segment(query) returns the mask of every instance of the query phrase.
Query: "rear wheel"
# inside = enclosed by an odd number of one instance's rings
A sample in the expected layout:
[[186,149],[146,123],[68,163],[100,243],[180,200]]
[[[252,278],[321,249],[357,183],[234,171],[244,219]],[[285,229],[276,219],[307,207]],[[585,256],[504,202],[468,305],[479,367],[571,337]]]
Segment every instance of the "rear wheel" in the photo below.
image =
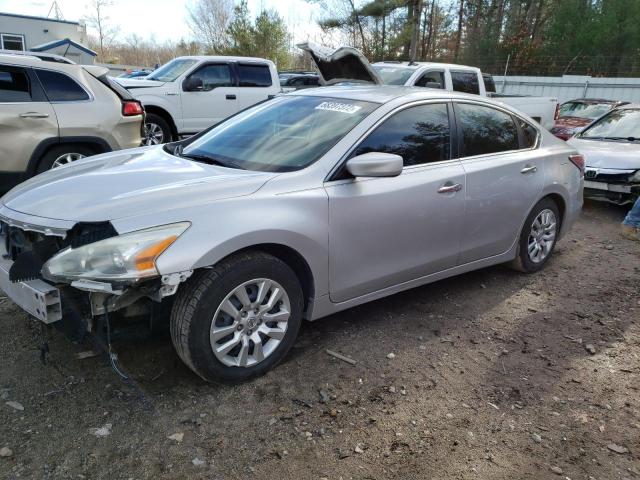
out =
[[520,236],[517,256],[512,265],[515,269],[527,273],[537,272],[542,269],[553,253],[559,232],[561,219],[558,208],[555,202],[549,198],[545,198],[536,204],[527,218]]
[[52,148],[42,157],[38,165],[36,173],[41,173],[48,170],[66,165],[83,158],[96,154],[96,151],[89,147],[84,145],[67,144],[63,144]]
[[144,136],[141,144],[144,146],[156,145],[166,143],[171,141],[172,137],[171,129],[167,121],[162,117],[153,113],[147,113],[145,117],[144,132]]
[[252,252],[231,257],[212,268],[199,272],[178,292],[171,316],[172,341],[181,359],[195,372],[205,380],[229,383],[236,383],[261,375],[277,364],[287,353],[295,341],[301,324],[303,307],[303,293],[297,277],[288,265],[273,256],[259,252]]

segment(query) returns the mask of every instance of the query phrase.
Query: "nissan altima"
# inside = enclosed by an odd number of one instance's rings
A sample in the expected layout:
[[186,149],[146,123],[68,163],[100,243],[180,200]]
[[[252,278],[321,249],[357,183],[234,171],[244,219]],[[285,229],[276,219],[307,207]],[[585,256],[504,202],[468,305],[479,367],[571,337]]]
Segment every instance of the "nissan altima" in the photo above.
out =
[[197,374],[208,381],[238,382],[264,373],[284,358],[296,339],[302,320],[315,320],[350,307],[468,271],[508,262],[524,273],[539,272],[550,259],[557,242],[566,234],[581,210],[584,160],[577,151],[510,107],[479,97],[432,89],[371,86],[337,86],[297,91],[252,107],[183,142],[98,155],[36,176],[4,195],[0,207],[4,254],[0,260],[0,288],[27,312],[46,324],[72,322],[109,340],[110,325],[161,310],[169,314],[172,341],[181,359]]

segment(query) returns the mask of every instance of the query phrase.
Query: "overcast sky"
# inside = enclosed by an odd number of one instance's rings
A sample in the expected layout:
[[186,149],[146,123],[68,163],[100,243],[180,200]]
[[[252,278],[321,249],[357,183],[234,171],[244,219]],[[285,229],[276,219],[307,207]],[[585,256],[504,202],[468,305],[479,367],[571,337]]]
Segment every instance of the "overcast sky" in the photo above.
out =
[[[146,38],[154,37],[158,41],[192,38],[186,23],[186,6],[196,0],[114,0],[114,5],[107,10],[112,23],[119,25],[121,38],[131,33],[136,33]],[[311,5],[303,0],[247,0],[252,13],[255,16],[262,8],[275,9],[287,23],[296,43],[315,36],[319,29],[315,21],[320,12],[318,5]],[[0,12],[21,14],[46,17],[54,0],[0,0]],[[89,0],[56,0],[65,20],[77,21],[89,13]]]

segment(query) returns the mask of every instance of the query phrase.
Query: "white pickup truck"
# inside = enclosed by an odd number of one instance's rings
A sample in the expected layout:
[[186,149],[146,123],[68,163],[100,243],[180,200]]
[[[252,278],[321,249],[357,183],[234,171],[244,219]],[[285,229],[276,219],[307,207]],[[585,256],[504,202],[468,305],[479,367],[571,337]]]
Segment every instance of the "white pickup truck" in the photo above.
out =
[[496,93],[495,84],[491,75],[482,73],[479,68],[453,64],[425,62],[379,62],[371,65],[385,84],[437,88],[486,96],[509,105],[526,114],[548,129],[552,128],[558,111],[558,99],[553,97],[535,97],[501,94]]
[[452,64],[417,62],[381,62],[370,64],[360,51],[352,47],[341,47],[336,50],[309,42],[297,46],[309,53],[317,67],[323,84],[368,83],[436,88],[473,94],[490,97],[509,105],[526,114],[546,128],[552,128],[558,112],[558,99],[551,97],[531,97],[499,94],[495,93],[495,83],[490,75],[482,73],[478,68]]
[[168,142],[180,136],[195,134],[250,106],[273,97],[281,92],[277,70],[273,62],[259,58],[216,56],[187,56],[176,58],[153,72],[144,79],[114,79],[129,91],[133,97],[142,102],[146,112],[144,145],[152,145]]

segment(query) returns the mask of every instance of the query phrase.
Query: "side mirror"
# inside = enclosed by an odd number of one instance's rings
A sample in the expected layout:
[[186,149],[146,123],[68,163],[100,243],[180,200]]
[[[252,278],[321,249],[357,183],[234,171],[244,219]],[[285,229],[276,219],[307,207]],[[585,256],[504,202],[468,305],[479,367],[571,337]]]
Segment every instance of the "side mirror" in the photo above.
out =
[[398,155],[380,152],[372,152],[359,155],[348,160],[346,166],[348,172],[356,177],[394,177],[402,174],[403,164],[403,158]]
[[189,92],[196,91],[203,91],[204,87],[204,84],[202,79],[198,77],[189,77],[184,80],[182,85],[183,87],[183,91]]

